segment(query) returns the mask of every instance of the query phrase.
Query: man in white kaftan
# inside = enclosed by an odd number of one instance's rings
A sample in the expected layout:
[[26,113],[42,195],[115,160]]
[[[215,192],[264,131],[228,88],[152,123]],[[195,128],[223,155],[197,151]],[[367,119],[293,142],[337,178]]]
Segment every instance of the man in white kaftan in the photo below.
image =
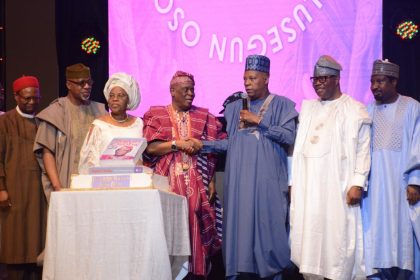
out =
[[290,223],[291,259],[299,268],[305,279],[320,279],[327,278],[337,280],[364,278],[362,224],[359,203],[365,187],[370,166],[370,120],[365,106],[340,91],[339,79],[341,67],[331,56],[321,56],[314,68],[313,86],[320,99],[303,101],[299,119],[299,126],[293,154],[292,168],[291,209]]
[[[386,60],[376,60],[373,65],[371,81],[371,90],[376,101],[368,106],[368,110],[373,122],[372,129],[372,166],[369,181],[369,190],[362,202],[362,209],[364,228],[366,271],[369,278],[380,279],[414,279],[413,271],[417,270],[416,279],[420,279],[420,263],[415,264],[415,251],[419,254],[420,225],[420,103],[409,97],[398,94],[396,87],[399,76],[399,66]],[[420,255],[416,257],[420,262]]]

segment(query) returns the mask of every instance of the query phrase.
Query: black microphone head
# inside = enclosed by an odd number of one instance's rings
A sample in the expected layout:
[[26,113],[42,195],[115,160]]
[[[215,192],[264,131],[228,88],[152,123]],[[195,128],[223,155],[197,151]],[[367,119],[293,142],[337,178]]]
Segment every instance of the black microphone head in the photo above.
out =
[[236,92],[226,98],[223,104],[223,110],[222,110],[218,113],[221,114],[224,112],[227,105],[242,98],[242,96],[243,92],[239,91],[237,92]]

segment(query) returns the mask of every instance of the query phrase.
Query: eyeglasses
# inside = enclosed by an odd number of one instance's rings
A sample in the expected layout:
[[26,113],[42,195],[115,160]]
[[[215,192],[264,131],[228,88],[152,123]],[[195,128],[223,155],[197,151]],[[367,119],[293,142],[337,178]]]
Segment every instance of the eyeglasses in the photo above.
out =
[[310,77],[311,82],[314,84],[318,83],[318,82],[322,84],[323,84],[330,78],[335,77],[337,76],[331,75],[329,76],[322,76],[314,77]]
[[17,96],[21,99],[24,104],[28,103],[32,101],[35,103],[39,101],[40,100],[40,96],[36,96],[24,97],[19,94],[16,94],[16,96]]
[[87,85],[92,86],[94,82],[92,79],[88,79],[90,80],[84,80],[77,82],[78,81],[66,80],[68,81],[83,88],[84,87]]

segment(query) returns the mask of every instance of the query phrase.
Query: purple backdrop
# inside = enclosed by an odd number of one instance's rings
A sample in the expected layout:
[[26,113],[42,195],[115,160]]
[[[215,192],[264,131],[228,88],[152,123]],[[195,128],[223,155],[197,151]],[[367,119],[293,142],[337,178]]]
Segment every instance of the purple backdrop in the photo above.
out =
[[298,1],[274,0],[232,0],[228,1],[168,0],[109,0],[109,64],[110,74],[121,70],[134,75],[139,82],[142,96],[142,102],[134,114],[140,117],[152,105],[165,105],[170,103],[169,82],[176,70],[183,70],[194,74],[196,82],[196,94],[195,105],[209,108],[216,116],[222,108],[222,104],[226,97],[234,92],[243,90],[243,74],[245,57],[250,54],[265,54],[271,59],[270,90],[275,93],[286,96],[295,101],[299,110],[302,99],[312,98],[316,97],[309,79],[313,71],[313,66],[320,55],[329,54],[336,58],[343,66],[341,81],[342,91],[365,103],[372,99],[369,87],[372,62],[382,55],[382,0],[302,0]]

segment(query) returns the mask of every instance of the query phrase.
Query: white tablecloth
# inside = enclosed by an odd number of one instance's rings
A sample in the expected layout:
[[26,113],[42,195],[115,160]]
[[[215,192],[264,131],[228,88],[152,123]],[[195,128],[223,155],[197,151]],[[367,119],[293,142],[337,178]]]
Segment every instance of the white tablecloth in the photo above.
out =
[[118,279],[172,279],[171,264],[175,257],[180,257],[177,262],[182,262],[190,254],[187,203],[184,197],[157,190],[100,190],[96,191],[73,191],[53,192],[50,199],[43,276],[43,280],[50,279],[58,280],[67,279],[87,279],[91,280]]

